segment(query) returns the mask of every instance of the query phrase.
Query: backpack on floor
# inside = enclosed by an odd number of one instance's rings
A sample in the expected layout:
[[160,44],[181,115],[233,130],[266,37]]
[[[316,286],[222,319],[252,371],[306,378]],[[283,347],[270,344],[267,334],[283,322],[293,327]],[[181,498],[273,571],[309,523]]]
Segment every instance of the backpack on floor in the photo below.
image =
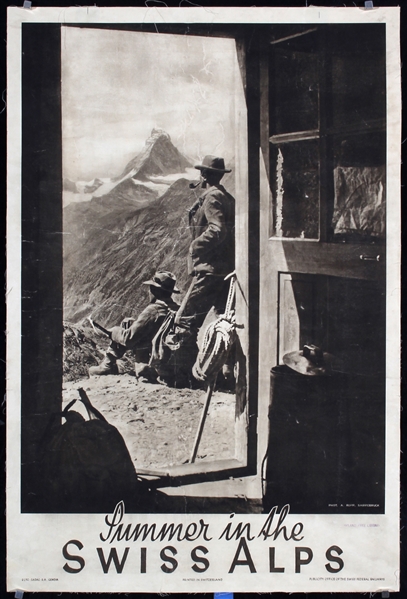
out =
[[[54,415],[46,432],[43,447],[43,464],[50,511],[65,512],[112,512],[119,501],[134,501],[134,496],[137,491],[137,478],[134,466],[123,437],[117,429],[109,423],[99,411],[93,407],[83,389],[79,389],[81,400],[87,409],[88,421],[78,412],[70,409],[77,400],[70,402],[62,412]],[[55,416],[63,417],[64,422],[55,428]]]

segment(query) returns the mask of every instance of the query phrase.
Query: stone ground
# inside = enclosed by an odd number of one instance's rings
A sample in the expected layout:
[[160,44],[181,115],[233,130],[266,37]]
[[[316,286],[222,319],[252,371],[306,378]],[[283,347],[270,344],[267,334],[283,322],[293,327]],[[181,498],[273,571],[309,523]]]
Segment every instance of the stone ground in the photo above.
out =
[[[82,377],[74,381],[63,381],[63,408],[73,399],[79,398],[78,388],[82,387],[86,392],[92,404],[104,415],[108,422],[116,427],[124,438],[136,468],[159,469],[167,466],[183,464],[189,460],[205,399],[205,390],[175,389],[159,384],[151,384],[138,379],[128,371],[122,374],[86,378]],[[234,426],[235,394],[215,391],[212,398],[196,461],[234,458]],[[72,408],[86,415],[83,405],[78,401]]]

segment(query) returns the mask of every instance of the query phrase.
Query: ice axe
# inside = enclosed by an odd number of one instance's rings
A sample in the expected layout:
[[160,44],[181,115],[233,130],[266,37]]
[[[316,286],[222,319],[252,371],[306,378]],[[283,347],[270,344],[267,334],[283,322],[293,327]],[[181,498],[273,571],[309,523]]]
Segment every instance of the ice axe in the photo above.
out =
[[205,332],[203,349],[200,349],[201,359],[199,354],[196,362],[193,367],[193,376],[199,380],[207,380],[207,388],[205,402],[201,415],[197,433],[194,442],[190,463],[194,463],[196,458],[210,404],[218,373],[226,361],[230,348],[234,341],[235,329],[236,328],[234,316],[233,305],[235,297],[235,288],[236,272],[234,271],[226,276],[224,280],[230,280],[230,286],[224,314],[208,326]]
[[211,399],[214,389],[216,381],[216,376],[209,382],[207,387],[205,403],[202,411],[198,428],[195,438],[192,452],[191,454],[190,463],[194,463],[196,458],[204,427],[209,408],[210,403]]
[[90,323],[93,329],[96,333],[98,332],[97,329],[103,333],[110,338],[111,338],[111,332],[98,323],[92,319],[91,315],[90,314],[87,318],[87,319]]

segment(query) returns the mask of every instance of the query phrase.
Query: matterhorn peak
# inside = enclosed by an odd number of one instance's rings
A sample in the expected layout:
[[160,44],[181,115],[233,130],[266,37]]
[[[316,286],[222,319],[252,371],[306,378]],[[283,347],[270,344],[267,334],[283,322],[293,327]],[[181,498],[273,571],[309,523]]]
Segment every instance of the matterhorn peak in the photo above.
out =
[[165,176],[170,174],[181,173],[187,168],[192,166],[189,160],[174,146],[168,133],[160,128],[153,128],[150,135],[146,141],[144,147],[140,153],[127,164],[123,173],[118,179],[122,179],[127,175],[139,180],[148,180],[150,176]]
[[146,144],[148,144],[152,141],[155,141],[162,137],[170,141],[171,141],[171,138],[169,134],[165,131],[163,129],[153,128],[151,132],[150,137],[147,139]]

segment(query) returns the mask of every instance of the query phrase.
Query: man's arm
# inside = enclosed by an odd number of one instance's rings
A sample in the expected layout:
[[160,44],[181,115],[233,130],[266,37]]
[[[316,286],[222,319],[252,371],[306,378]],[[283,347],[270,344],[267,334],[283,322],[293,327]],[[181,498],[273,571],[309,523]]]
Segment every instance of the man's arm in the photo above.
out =
[[190,244],[190,252],[192,257],[197,256],[201,256],[224,240],[227,234],[226,222],[223,205],[215,196],[210,196],[205,200],[204,207],[205,214],[208,224],[207,229]]
[[160,317],[160,313],[155,304],[149,304],[140,314],[138,318],[133,323],[130,328],[126,329],[120,326],[113,327],[111,330],[111,337],[113,341],[129,349],[136,348],[140,342],[153,336],[156,326],[156,320]]

